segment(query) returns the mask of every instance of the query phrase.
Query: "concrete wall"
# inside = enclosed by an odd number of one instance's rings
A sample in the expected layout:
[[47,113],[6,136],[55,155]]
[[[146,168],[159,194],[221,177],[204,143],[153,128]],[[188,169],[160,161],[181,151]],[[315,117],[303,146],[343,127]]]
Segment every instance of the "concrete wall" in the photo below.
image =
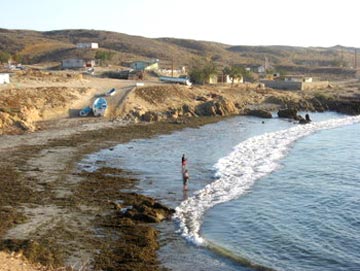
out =
[[290,90],[301,90],[302,88],[302,82],[287,81],[271,80],[261,80],[261,83],[264,83],[266,87],[275,89]]
[[328,87],[329,83],[328,81],[310,82],[299,82],[289,81],[269,80],[262,80],[261,83],[264,83],[266,87],[275,89],[286,90],[303,90],[322,89]]

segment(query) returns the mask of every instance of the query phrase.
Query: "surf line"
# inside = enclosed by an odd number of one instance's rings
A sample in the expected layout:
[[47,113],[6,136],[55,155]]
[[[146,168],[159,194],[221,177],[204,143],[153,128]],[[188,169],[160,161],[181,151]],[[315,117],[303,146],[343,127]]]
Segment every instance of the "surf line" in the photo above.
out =
[[[200,246],[204,246],[214,250],[221,254],[225,251],[227,255],[233,255],[228,250],[206,240],[200,234],[200,230],[204,214],[209,209],[218,204],[238,198],[251,188],[255,181],[269,174],[280,166],[280,160],[284,158],[294,142],[301,138],[321,130],[337,128],[343,126],[355,124],[360,122],[360,116],[355,116],[310,123],[306,125],[298,125],[288,129],[270,133],[266,133],[262,135],[250,138],[237,145],[229,155],[220,159],[214,166],[217,171],[215,175],[217,179],[200,190],[196,192],[193,196],[184,201],[175,209],[175,213],[173,217],[178,223],[178,231],[185,239],[194,244]],[[259,266],[258,270],[273,270],[271,269],[260,269],[266,267]],[[233,260],[234,258],[245,259],[234,255]],[[241,262],[245,263],[242,259]]]
[[266,266],[255,263],[248,259],[244,257],[234,254],[232,251],[218,245],[210,241],[207,241],[207,248],[222,256],[242,265],[242,266],[251,268],[252,269],[258,271],[275,271],[277,270]]

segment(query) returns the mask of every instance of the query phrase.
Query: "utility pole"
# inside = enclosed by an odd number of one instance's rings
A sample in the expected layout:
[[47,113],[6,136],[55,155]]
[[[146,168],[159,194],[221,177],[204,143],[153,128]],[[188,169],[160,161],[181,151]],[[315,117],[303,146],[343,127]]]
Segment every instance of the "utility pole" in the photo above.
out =
[[268,70],[270,65],[269,64],[268,56],[267,58],[265,55],[264,60],[264,64],[265,72],[266,74],[266,70]]
[[357,69],[357,50],[355,47],[354,54],[355,57],[354,58],[354,68]]
[[174,77],[174,56],[172,59],[172,77]]
[[344,56],[343,55],[343,49],[341,46],[341,64],[342,66]]

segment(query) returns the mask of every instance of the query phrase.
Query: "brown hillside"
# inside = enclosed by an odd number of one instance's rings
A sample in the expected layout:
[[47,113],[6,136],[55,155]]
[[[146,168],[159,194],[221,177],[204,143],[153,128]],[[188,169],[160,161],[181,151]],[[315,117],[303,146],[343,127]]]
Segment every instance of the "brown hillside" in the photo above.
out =
[[317,72],[317,68],[337,68],[336,73],[344,69],[346,74],[347,70],[355,66],[355,48],[336,46],[330,48],[278,46],[232,46],[214,42],[169,38],[162,38],[154,39],[107,31],[87,30],[82,29],[76,30],[62,30],[42,32],[25,30],[14,30],[0,29],[0,53],[7,53],[20,56],[24,64],[32,64],[46,62],[59,62],[66,58],[94,58],[97,50],[79,50],[75,48],[77,42],[99,42],[100,50],[112,52],[113,56],[109,63],[118,65],[125,61],[140,60],[155,58],[159,59],[161,64],[168,67],[173,61],[176,66],[191,64],[193,60],[200,57],[209,59],[221,65],[231,65],[235,64],[246,65],[263,65],[266,61],[273,70],[285,69],[295,73],[312,73]]

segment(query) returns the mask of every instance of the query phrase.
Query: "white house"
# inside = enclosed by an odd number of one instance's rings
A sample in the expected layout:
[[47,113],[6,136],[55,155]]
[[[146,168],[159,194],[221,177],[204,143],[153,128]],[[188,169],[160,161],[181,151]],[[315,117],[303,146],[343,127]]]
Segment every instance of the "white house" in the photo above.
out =
[[250,66],[245,68],[246,71],[250,72],[250,71],[260,74],[265,74],[267,69],[269,69],[269,66],[263,65],[257,66],[259,65],[252,65]]
[[238,78],[234,78],[234,81],[232,81],[231,77],[229,75],[219,74],[218,77],[218,83],[230,84],[232,83],[236,84],[243,83],[244,81],[242,76]]
[[76,46],[76,48],[81,49],[98,49],[99,47],[98,43],[77,43]]
[[65,59],[64,61],[63,59],[61,65],[63,69],[71,69],[86,68],[84,67],[90,68],[95,67],[95,60],[74,59],[73,59]]
[[10,83],[10,77],[8,73],[0,73],[0,84],[6,84]]
[[66,60],[62,60],[62,68],[64,69],[81,68],[85,67],[85,61],[82,59],[64,59]]
[[257,72],[260,73],[265,73],[266,72],[266,68],[264,66],[260,66],[257,68]]

